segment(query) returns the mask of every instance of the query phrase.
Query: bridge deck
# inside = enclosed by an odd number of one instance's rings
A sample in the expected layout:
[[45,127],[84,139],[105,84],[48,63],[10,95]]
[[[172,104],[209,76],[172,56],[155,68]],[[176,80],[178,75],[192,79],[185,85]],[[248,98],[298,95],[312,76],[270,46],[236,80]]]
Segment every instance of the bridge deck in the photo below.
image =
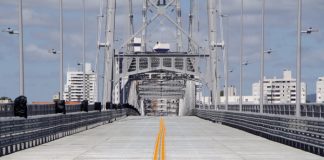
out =
[[[276,160],[280,159],[291,160],[318,160],[323,158],[303,151],[264,139],[239,130],[200,119],[196,117],[165,117],[166,129],[166,159],[187,160],[192,159],[229,160]],[[48,143],[40,146],[15,153],[1,158],[3,160],[12,160],[16,159],[33,160],[43,160],[47,159],[64,160],[80,160],[103,159],[101,160],[114,159],[118,160],[127,159],[152,159],[154,147],[155,139],[157,135],[159,126],[159,117],[128,117],[128,118],[106,125]]]

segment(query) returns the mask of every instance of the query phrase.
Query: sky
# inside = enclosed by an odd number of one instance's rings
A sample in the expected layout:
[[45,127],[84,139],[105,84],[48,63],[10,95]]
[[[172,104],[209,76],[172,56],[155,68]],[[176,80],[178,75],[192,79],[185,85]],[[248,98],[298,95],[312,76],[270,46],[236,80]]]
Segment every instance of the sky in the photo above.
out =
[[[59,50],[59,0],[23,0],[24,32],[25,76],[25,93],[29,101],[50,101],[59,89],[59,55],[49,54],[48,50],[52,48]],[[267,78],[274,77],[281,78],[283,69],[291,69],[295,78],[297,34],[297,0],[266,0],[265,21],[265,49],[272,48],[273,52],[271,55],[265,55],[265,74]],[[307,83],[308,94],[315,93],[315,85],[317,78],[324,75],[324,22],[321,18],[324,14],[324,0],[304,0],[302,11],[302,28],[306,29],[310,26],[320,31],[309,35],[302,35],[302,81]],[[243,95],[251,95],[252,83],[257,82],[260,76],[261,28],[261,0],[244,0],[244,60],[248,60],[250,64],[244,67],[243,90]],[[77,63],[82,61],[82,49],[83,45],[82,32],[82,0],[63,0],[64,16],[64,64],[66,72],[70,68],[78,69]],[[0,32],[0,96],[17,97],[19,93],[19,40],[17,35],[10,35],[4,32]],[[228,47],[229,65],[233,71],[229,76],[230,85],[239,86],[239,78],[240,28],[241,0],[222,0],[223,14],[228,15],[224,20],[224,31]],[[86,0],[86,61],[95,64],[97,36],[97,15],[99,15],[100,0]],[[164,18],[160,18],[148,28],[149,48],[158,40],[163,40],[175,44],[175,27]],[[0,30],[10,27],[18,30],[18,9],[16,0],[0,0]],[[117,47],[127,39],[127,27],[128,17],[127,4],[128,0],[117,0],[116,31],[116,43]],[[207,48],[206,39],[208,39],[207,29],[208,25],[206,10],[207,6],[206,0],[198,0],[199,25],[196,29],[196,38],[202,47]],[[141,27],[141,6],[142,0],[134,0],[135,32]],[[189,0],[182,0],[182,17],[184,29],[188,30]],[[100,67],[102,72],[103,53],[100,53]],[[101,34],[101,42],[104,42],[104,34]],[[171,17],[176,17],[174,11]]]

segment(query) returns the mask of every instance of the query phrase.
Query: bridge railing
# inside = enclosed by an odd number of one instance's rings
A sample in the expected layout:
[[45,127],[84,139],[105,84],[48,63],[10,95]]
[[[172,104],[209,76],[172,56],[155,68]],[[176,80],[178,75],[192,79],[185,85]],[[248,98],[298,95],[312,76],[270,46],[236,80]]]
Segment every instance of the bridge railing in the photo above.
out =
[[[277,115],[294,116],[296,115],[296,105],[294,104],[264,104],[263,107],[263,113],[261,114]],[[300,113],[301,117],[322,118],[324,118],[324,104],[312,103],[308,103],[306,104],[301,104],[301,108]],[[258,104],[243,104],[242,107],[242,112],[245,113],[260,113],[260,105]],[[228,105],[228,109],[226,110],[226,106],[223,104],[216,106],[216,110],[222,111],[228,111],[239,112],[240,107],[239,104],[230,104]],[[206,109],[215,110],[213,106],[207,105],[196,105],[197,110],[198,109]]]
[[12,117],[14,115],[13,108],[13,103],[7,103],[1,104],[0,102],[0,117]]
[[[28,104],[27,107],[28,108],[27,111],[28,116],[43,115],[51,114],[55,114],[55,104]],[[12,103],[7,103],[5,104],[0,104],[0,117],[10,117],[14,116],[14,104]],[[80,112],[81,110],[81,104],[76,104],[74,105],[66,105],[66,111],[67,113]],[[92,104],[88,105],[88,111],[95,111],[94,106],[95,105]]]
[[[15,117],[0,117],[0,157],[15,152],[49,142],[59,138],[63,137],[83,131],[103,124],[108,123],[119,118],[126,116],[126,109],[119,109],[117,110],[107,110],[100,112],[96,111],[82,112],[76,112],[64,114],[56,114],[40,115],[30,116],[26,119],[27,118]],[[35,114],[44,113],[51,110],[43,111],[43,108],[36,107],[34,111],[30,111]]]
[[[323,104],[302,104],[302,117],[295,117],[295,105],[290,104],[288,105],[266,105],[267,110],[264,110],[264,113],[260,114],[259,105],[242,105],[242,112],[222,109],[215,110],[207,109],[199,109],[197,108],[193,110],[193,114],[198,117],[220,123],[249,132],[253,134],[297,148],[323,156],[324,156],[324,133]],[[237,105],[233,105],[232,108],[237,108]]]

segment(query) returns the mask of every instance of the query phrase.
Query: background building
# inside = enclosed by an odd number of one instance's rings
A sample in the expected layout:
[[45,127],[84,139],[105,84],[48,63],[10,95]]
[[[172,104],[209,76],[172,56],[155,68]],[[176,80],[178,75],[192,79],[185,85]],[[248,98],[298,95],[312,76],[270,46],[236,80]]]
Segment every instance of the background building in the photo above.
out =
[[[228,96],[237,96],[237,90],[235,86],[231,85],[232,86],[228,86]],[[223,93],[225,94],[225,92]],[[225,88],[224,89],[225,91]],[[224,95],[224,96],[225,96],[226,95]]]
[[[242,103],[245,104],[258,104],[259,102],[259,97],[257,96],[242,96]],[[228,96],[228,104],[239,104],[240,96]],[[220,97],[220,102],[221,104],[225,104],[225,100],[226,98],[227,97],[224,96]]]
[[97,92],[96,79],[96,75],[92,69],[90,63],[86,63],[85,66],[85,98],[83,96],[83,72],[81,71],[68,71],[67,74],[67,81],[65,85],[64,92],[64,100],[69,101],[81,101],[84,99],[88,100],[90,102],[88,103],[93,103],[97,101]]
[[[296,103],[296,79],[293,79],[290,70],[284,70],[283,73],[283,78],[279,79],[278,80],[275,76],[273,79],[264,79],[264,102],[267,103]],[[252,84],[252,90],[253,96],[261,97],[260,96],[260,82]],[[301,84],[301,103],[306,103],[306,85],[303,81]]]
[[[231,85],[231,86],[228,87],[228,104],[239,104],[240,96],[237,95],[237,91],[236,87]],[[257,96],[242,96],[242,103],[245,104],[258,104],[259,102],[259,97]],[[225,104],[226,97],[225,96],[227,95],[224,95],[220,97],[220,102],[221,104]],[[224,89],[225,91],[225,88]]]
[[324,77],[319,77],[316,83],[316,103],[324,103]]

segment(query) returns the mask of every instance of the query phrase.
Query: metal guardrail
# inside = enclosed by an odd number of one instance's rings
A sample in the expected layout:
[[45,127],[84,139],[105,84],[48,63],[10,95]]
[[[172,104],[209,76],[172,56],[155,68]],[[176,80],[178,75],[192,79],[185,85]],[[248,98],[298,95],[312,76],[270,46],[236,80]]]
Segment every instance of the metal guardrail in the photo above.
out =
[[[194,108],[193,114],[198,117],[216,122],[246,131],[259,136],[284,144],[297,148],[322,156],[324,156],[324,120],[319,118],[308,118],[304,117],[298,118],[290,116],[267,114],[263,114],[250,112],[250,113],[245,112],[223,111],[195,109]],[[314,117],[314,112],[311,112],[313,117]],[[280,111],[275,113],[281,113]]]
[[[276,115],[295,116],[296,114],[296,105],[294,104],[264,104],[263,112],[262,114]],[[312,103],[308,103],[310,104],[301,104],[301,111],[300,113],[301,117],[323,118],[324,118],[324,104]],[[256,104],[243,104],[242,107],[242,112],[245,113],[260,113],[260,105]],[[239,105],[237,104],[230,104],[227,111],[235,111],[239,111]],[[214,108],[215,107],[206,105],[202,106],[196,105],[197,110],[198,109],[209,109],[213,110]],[[225,105],[221,104],[222,105],[218,105],[217,110],[222,111],[226,111],[225,109],[226,109]]]
[[[99,111],[82,112],[78,112],[63,114],[53,114],[45,115],[31,116],[27,118],[13,117],[2,117],[0,120],[0,156],[2,156],[42,144],[73,134],[107,123],[122,117],[126,116],[126,110],[122,109],[117,110],[113,110],[98,112]],[[44,109],[39,106],[30,112],[34,114],[46,113],[51,110],[41,110]]]
[[[47,104],[43,105],[37,104],[28,104],[27,107],[28,116],[43,115],[51,114],[55,114],[55,104]],[[14,116],[14,110],[13,112],[14,104],[12,103],[8,103],[6,104],[0,104],[0,117],[10,117]],[[79,104],[75,104],[77,105],[66,105],[66,111],[67,113],[80,112],[81,110],[81,105]],[[94,105],[88,105],[88,111],[94,111]]]
[[14,107],[13,103],[7,103],[3,104],[0,104],[0,117],[10,117],[14,116],[13,105]]

